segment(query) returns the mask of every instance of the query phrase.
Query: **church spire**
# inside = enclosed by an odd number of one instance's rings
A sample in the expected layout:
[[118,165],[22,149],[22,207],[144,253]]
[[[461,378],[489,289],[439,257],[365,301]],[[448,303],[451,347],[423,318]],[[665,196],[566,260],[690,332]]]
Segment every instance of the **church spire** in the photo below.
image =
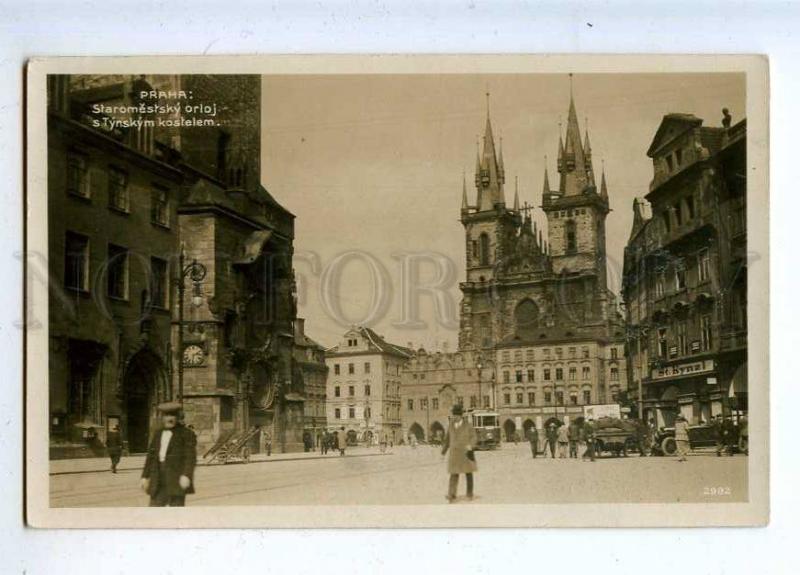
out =
[[[565,141],[563,145],[563,158],[559,162],[559,170],[561,177],[559,188],[560,192],[565,195],[580,195],[590,184],[590,166],[587,167],[585,151],[582,144],[572,85],[572,74],[570,74],[570,96]],[[561,149],[562,145],[560,141],[559,148]]]
[[514,202],[514,206],[513,208],[515,212],[519,212],[520,208],[519,198],[518,185],[518,178],[519,177],[515,176],[515,189]]
[[467,195],[466,179],[465,172],[462,172],[462,204],[461,209],[463,213],[469,210],[469,206],[468,202]]
[[547,161],[547,156],[545,156],[544,180],[543,187],[543,196],[546,196],[550,194],[550,188],[548,172]]
[[606,179],[605,171],[604,166],[604,162],[602,162],[601,188],[600,192],[600,196],[603,198],[608,199],[608,195]]
[[482,154],[479,153],[478,164],[476,172],[476,184],[478,188],[478,211],[485,211],[494,209],[495,205],[505,203],[503,190],[504,174],[502,168],[502,162],[498,160],[493,134],[490,114],[489,101],[490,95],[487,91],[487,111]]
[[499,145],[499,158],[498,160],[499,176],[501,183],[505,183],[505,175],[503,155],[503,140],[502,135],[499,139],[500,144]]

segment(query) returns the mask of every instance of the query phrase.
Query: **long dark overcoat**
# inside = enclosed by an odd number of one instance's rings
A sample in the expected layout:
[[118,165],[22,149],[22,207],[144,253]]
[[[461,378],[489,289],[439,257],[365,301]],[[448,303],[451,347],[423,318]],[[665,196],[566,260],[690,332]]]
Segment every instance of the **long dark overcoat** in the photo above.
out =
[[[148,495],[155,495],[160,480],[164,478],[168,496],[179,496],[194,493],[194,471],[196,463],[196,437],[193,431],[182,425],[178,425],[172,429],[173,434],[168,445],[165,460],[165,478],[158,477],[160,472],[158,458],[161,444],[162,430],[157,430],[152,439],[148,450],[142,477],[150,480],[148,490]],[[178,482],[181,475],[187,476],[191,481],[189,489],[183,490]]]
[[449,451],[449,455],[447,464],[448,474],[474,473],[477,469],[476,461],[470,460],[467,456],[467,451],[475,447],[477,440],[477,435],[473,427],[467,420],[462,418],[460,425],[456,425],[455,420],[449,423],[448,430],[443,444],[442,453],[445,454]]

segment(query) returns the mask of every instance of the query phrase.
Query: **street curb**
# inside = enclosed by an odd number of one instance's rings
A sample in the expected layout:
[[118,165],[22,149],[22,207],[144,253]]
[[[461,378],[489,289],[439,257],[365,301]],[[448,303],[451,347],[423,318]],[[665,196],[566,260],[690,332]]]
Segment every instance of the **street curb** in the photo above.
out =
[[[366,457],[392,455],[394,453],[370,453],[342,456],[322,456],[308,457],[270,458],[254,460],[247,462],[241,461],[237,461],[225,464],[219,463],[212,463],[205,461],[200,461],[195,465],[205,467],[211,467],[229,465],[245,465],[264,463],[274,463],[304,461],[312,461],[324,459],[349,459],[361,457]],[[93,473],[111,472],[108,467],[97,469],[49,472],[49,476],[75,475]],[[143,470],[143,466],[118,468],[118,472]]]

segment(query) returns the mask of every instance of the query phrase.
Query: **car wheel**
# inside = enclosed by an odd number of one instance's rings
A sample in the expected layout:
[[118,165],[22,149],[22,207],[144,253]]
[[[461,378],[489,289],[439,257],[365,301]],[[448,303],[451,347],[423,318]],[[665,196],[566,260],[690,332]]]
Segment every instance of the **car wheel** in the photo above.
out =
[[662,440],[661,447],[662,452],[666,455],[674,455],[677,451],[677,447],[676,440],[672,437],[667,437]]

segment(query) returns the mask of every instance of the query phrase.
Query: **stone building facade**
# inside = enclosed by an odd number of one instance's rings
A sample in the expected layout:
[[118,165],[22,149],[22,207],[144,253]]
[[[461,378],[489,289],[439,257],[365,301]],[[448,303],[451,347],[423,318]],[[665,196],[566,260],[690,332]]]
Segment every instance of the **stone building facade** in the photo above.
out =
[[647,154],[653,159],[654,175],[647,197],[634,201],[634,222],[625,252],[623,287],[628,327],[626,350],[632,396],[638,398],[647,417],[669,427],[678,412],[695,424],[719,414],[747,412],[747,295],[746,226],[746,120],[733,124],[725,109],[722,127],[704,127],[701,119],[689,114],[668,114],[662,120]]
[[[129,452],[143,452],[156,420],[155,405],[166,398],[183,400],[186,420],[197,432],[200,453],[225,434],[257,428],[250,450],[258,452],[268,434],[276,450],[302,450],[303,388],[293,366],[295,304],[292,266],[294,219],[260,184],[260,78],[256,76],[102,76],[51,76],[49,80],[49,178],[50,273],[59,289],[51,289],[51,436],[55,444],[80,446],[90,426],[102,441],[110,422],[119,424]],[[181,97],[217,106],[216,126],[143,124],[139,127],[110,127],[92,107],[150,105]],[[207,271],[201,282],[188,281],[183,325],[178,322],[177,282],[181,275],[178,254],[184,252],[187,264],[195,259]],[[178,396],[177,375],[183,369],[183,397]],[[144,113],[136,118],[151,121],[154,116]],[[183,330],[183,349],[179,349],[179,329]]]
[[298,317],[295,321],[294,346],[294,365],[302,381],[302,387],[304,391],[304,433],[313,447],[318,446],[319,437],[327,428],[326,405],[326,388],[328,369],[325,357],[325,348],[305,334],[305,320]]
[[345,435],[349,443],[375,443],[383,433],[390,441],[397,442],[401,436],[400,402],[401,398],[401,370],[412,355],[411,349],[390,343],[369,328],[363,327],[354,327],[345,332],[338,344],[325,352],[328,369],[327,390],[327,422],[329,431]]

